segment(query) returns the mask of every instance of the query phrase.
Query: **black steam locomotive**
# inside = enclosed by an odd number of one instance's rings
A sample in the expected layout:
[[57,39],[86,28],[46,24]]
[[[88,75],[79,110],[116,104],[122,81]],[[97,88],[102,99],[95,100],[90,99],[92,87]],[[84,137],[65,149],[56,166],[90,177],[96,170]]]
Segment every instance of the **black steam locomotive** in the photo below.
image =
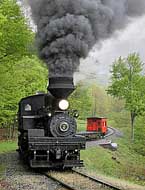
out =
[[83,162],[80,158],[80,150],[85,148],[85,138],[81,136],[76,135],[77,126],[75,118],[78,113],[68,110],[69,104],[66,98],[73,92],[74,88],[73,79],[68,77],[56,77],[54,78],[49,78],[49,85],[48,89],[49,93],[45,94],[39,94],[23,98],[19,103],[18,120],[19,126],[18,124],[19,135],[18,140],[19,152],[22,158],[28,162],[32,168],[67,168],[78,167],[83,166]]

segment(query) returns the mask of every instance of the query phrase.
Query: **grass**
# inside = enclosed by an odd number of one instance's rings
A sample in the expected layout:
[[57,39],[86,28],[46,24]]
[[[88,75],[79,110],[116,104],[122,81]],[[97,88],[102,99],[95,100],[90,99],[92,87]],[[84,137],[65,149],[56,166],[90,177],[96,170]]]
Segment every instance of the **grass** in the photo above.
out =
[[86,131],[87,122],[84,120],[77,120],[77,130],[78,132],[82,131]]
[[101,147],[94,147],[81,152],[81,157],[84,161],[86,167],[88,171],[92,171],[96,173],[100,173],[104,175],[110,176],[126,180],[137,183],[138,184],[145,185],[145,172],[144,168],[145,162],[144,156],[142,156],[133,151],[132,145],[129,141],[127,137],[125,138],[115,140],[118,144],[118,150],[116,151],[111,151],[107,149],[105,149]]
[[0,142],[0,154],[5,153],[12,152],[10,151],[15,151],[17,148],[17,142],[15,141],[4,141]]

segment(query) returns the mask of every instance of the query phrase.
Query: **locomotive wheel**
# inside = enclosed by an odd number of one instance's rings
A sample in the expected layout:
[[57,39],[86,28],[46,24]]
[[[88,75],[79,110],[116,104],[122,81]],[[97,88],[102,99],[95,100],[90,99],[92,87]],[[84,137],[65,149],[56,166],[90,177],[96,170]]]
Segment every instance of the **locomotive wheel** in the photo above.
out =
[[67,114],[63,114],[65,113],[61,114],[58,114],[53,117],[50,124],[50,130],[51,134],[55,137],[68,137],[73,136],[76,132],[77,127],[75,119],[71,117]]

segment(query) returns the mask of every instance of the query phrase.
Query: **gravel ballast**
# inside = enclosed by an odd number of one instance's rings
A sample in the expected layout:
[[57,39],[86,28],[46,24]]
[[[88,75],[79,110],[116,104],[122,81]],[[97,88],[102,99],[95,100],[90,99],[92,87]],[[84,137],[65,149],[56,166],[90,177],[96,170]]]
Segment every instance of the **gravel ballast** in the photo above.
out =
[[6,167],[0,173],[0,190],[61,190],[62,188],[60,185],[37,172],[32,170],[19,159],[18,153],[14,152],[6,154],[1,154],[0,157],[0,165]]

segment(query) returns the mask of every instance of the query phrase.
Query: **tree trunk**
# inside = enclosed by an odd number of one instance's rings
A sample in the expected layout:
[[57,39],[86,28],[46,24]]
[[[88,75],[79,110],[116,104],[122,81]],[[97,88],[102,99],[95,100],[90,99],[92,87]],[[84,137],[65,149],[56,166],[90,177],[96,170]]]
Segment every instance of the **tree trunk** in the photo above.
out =
[[135,117],[135,113],[133,112],[131,112],[131,139],[134,143],[134,127]]
[[14,118],[12,125],[12,133],[11,137],[13,140],[14,136],[15,128],[16,123],[16,119]]

